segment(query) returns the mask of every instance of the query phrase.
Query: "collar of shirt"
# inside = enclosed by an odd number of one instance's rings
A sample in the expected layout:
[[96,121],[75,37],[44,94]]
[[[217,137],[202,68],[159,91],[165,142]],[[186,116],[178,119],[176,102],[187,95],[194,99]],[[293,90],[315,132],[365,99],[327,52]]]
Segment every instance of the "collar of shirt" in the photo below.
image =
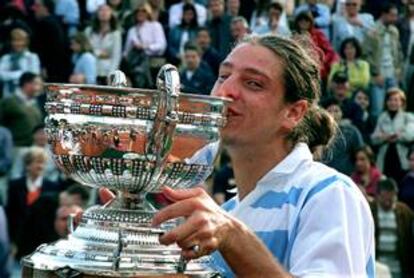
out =
[[38,190],[42,185],[43,180],[43,176],[39,176],[35,181],[31,180],[28,176],[26,179],[26,185],[29,192],[32,192]]

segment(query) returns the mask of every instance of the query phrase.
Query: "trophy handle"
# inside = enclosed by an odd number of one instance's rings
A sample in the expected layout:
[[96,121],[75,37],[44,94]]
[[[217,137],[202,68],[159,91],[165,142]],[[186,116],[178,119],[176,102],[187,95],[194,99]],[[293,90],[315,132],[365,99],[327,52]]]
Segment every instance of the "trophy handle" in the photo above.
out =
[[157,76],[156,84],[158,91],[158,96],[156,100],[157,109],[152,129],[149,135],[149,139],[146,148],[146,156],[148,160],[155,161],[155,171],[153,174],[152,182],[156,182],[164,167],[167,159],[172,147],[174,133],[178,119],[178,99],[180,91],[180,80],[178,71],[176,67],[167,63],[160,70]]

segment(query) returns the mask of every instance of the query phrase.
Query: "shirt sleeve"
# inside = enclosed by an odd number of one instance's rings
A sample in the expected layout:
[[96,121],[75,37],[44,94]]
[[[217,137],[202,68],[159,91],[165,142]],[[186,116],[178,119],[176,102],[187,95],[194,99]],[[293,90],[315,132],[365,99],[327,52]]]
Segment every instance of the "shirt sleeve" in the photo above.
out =
[[339,180],[325,187],[315,187],[308,194],[295,229],[292,231],[293,243],[288,261],[290,272],[296,277],[369,277],[373,275],[374,249],[374,228],[373,221],[368,204],[351,180],[346,182]]

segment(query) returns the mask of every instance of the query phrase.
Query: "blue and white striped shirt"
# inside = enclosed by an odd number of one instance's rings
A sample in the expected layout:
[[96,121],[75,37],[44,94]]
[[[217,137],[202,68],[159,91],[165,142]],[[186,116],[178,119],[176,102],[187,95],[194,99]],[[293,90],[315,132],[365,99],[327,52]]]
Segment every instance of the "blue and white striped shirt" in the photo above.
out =
[[[374,228],[373,221],[367,201],[353,182],[347,177],[320,163],[313,161],[311,153],[306,144],[299,143],[287,157],[260,180],[255,189],[240,202],[237,196],[225,203],[222,207],[233,216],[245,223],[263,242],[282,266],[290,273],[296,277],[374,277]],[[233,277],[234,275],[219,253],[215,251],[212,261],[217,268],[224,270],[225,277]]]

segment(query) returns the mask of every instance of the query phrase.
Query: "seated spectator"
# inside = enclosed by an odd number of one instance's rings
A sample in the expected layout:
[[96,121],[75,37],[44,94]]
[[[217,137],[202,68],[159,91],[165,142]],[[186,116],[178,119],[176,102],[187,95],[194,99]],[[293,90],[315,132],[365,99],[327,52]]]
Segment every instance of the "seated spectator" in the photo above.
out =
[[367,145],[366,145],[356,150],[354,155],[355,169],[351,176],[354,182],[363,189],[368,196],[375,197],[377,193],[377,186],[382,176],[381,172],[378,169],[375,164],[375,156],[371,148]]
[[378,261],[387,265],[390,269],[393,277],[414,277],[414,266],[411,261],[414,245],[412,229],[414,220],[414,213],[409,207],[397,200],[398,188],[396,182],[392,179],[386,179],[380,181],[378,185],[378,195],[375,202],[370,203],[375,225],[376,257]]
[[145,88],[152,87],[152,79],[150,69],[150,58],[154,57],[158,57],[164,54],[167,46],[166,38],[162,27],[160,23],[153,20],[153,16],[151,6],[146,3],[139,5],[134,13],[136,24],[129,29],[123,53],[128,67],[127,73],[130,77],[134,86],[136,87]]
[[224,57],[230,52],[231,48],[231,35],[230,31],[231,17],[225,13],[224,0],[209,0],[209,11],[212,17],[208,20],[207,24],[211,37],[211,45],[219,52],[220,56]]
[[329,41],[322,31],[318,29],[314,28],[314,20],[312,14],[309,12],[303,12],[298,14],[295,18],[294,23],[294,31],[298,34],[302,35],[309,36],[312,42],[316,48],[319,53],[320,59],[320,72],[322,81],[326,82],[329,73],[331,69],[331,65],[339,59],[338,55],[336,53],[333,49]]
[[260,28],[260,26],[267,25],[269,21],[269,16],[268,12],[269,10],[269,6],[277,2],[281,4],[282,10],[278,24],[282,28],[288,28],[289,24],[287,18],[287,13],[291,14],[294,5],[294,1],[288,0],[273,1],[263,0],[258,0],[254,10],[251,15],[250,22],[250,26],[253,31],[257,28]]
[[0,206],[7,204],[7,177],[11,168],[13,160],[12,149],[13,151],[13,146],[12,135],[10,131],[6,128],[0,126]]
[[180,65],[182,56],[184,55],[184,47],[187,42],[195,39],[198,30],[197,13],[194,5],[190,4],[185,4],[183,7],[183,14],[181,24],[176,26],[171,29],[169,33],[168,46],[168,54],[170,59],[173,64]]
[[402,181],[400,187],[399,199],[406,204],[414,211],[414,148],[412,148],[410,152],[408,157],[409,161],[409,171],[405,176]]
[[85,186],[75,183],[71,185],[64,191],[62,191],[59,195],[59,205],[60,207],[65,206],[70,206],[75,205],[85,210],[87,206],[90,198],[90,189],[85,187]]
[[184,11],[183,8],[185,4],[191,4],[195,6],[197,17],[198,25],[203,27],[206,23],[207,19],[207,11],[206,7],[198,3],[194,3],[194,1],[192,0],[182,0],[175,4],[170,7],[169,12],[169,25],[170,29],[171,29],[178,25],[182,22],[182,19]]
[[29,51],[29,35],[24,29],[14,29],[11,33],[11,45],[12,49],[10,53],[6,54],[0,58],[0,80],[3,84],[2,93],[3,98],[13,96],[18,87],[19,79],[24,72],[31,72],[35,74],[40,74],[40,61],[38,55]]
[[267,20],[266,24],[263,24],[256,26],[255,25],[253,29],[252,27],[252,32],[260,35],[269,34],[279,35],[281,36],[288,37],[292,34],[291,33],[287,25],[280,24],[280,20],[281,16],[283,13],[283,5],[277,2],[274,2],[269,5],[267,13]]
[[306,12],[310,12],[314,20],[314,26],[323,32],[328,42],[330,38],[330,34],[331,14],[330,9],[325,3],[320,3],[316,0],[307,0],[304,4],[300,5],[295,9],[294,14],[295,18],[301,13]]
[[121,31],[119,28],[117,20],[112,11],[111,7],[105,4],[99,7],[96,15],[93,17],[91,26],[86,28],[85,35],[89,37],[93,52],[96,58],[96,67],[98,84],[105,85],[107,84],[106,80],[110,73],[118,69],[121,61],[122,51],[122,38]]
[[66,33],[68,37],[74,36],[76,34],[78,26],[80,22],[80,11],[78,1],[74,0],[57,0],[55,6],[55,10],[54,12],[56,16],[58,16],[63,23],[65,28],[65,33]]
[[332,78],[336,73],[340,72],[344,73],[347,77],[349,85],[349,90],[346,97],[351,97],[353,92],[358,88],[367,89],[369,85],[370,79],[370,68],[369,63],[362,59],[362,49],[361,45],[356,38],[352,37],[344,40],[341,45],[339,53],[341,57],[341,60],[333,64],[329,76],[329,82],[328,86],[332,83]]
[[397,22],[398,16],[398,11],[395,5],[384,3],[382,7],[381,16],[377,21],[374,30],[370,32],[364,44],[367,61],[370,63],[371,73],[373,77],[373,82],[371,97],[371,112],[374,116],[378,116],[383,109],[385,96],[387,90],[392,87],[398,86],[402,78],[403,56],[399,39],[399,34],[398,29],[393,25]]
[[380,171],[389,177],[391,177],[400,183],[409,167],[408,157],[409,149],[408,144],[414,140],[414,116],[410,113],[404,111],[406,98],[404,92],[398,88],[391,88],[387,93],[385,99],[386,106],[379,118],[374,132],[371,137],[372,143],[378,146],[379,150],[377,160],[377,165]]
[[48,180],[44,175],[44,169],[47,158],[47,155],[44,149],[37,147],[31,147],[27,152],[24,157],[25,174],[22,178],[11,180],[9,184],[8,199],[14,201],[9,201],[6,207],[6,212],[8,220],[9,232],[12,241],[17,244],[18,252],[18,257],[25,254],[19,251],[19,241],[21,237],[27,230],[23,229],[28,218],[31,209],[41,196],[51,193],[56,193],[60,190],[58,185]]
[[72,38],[71,43],[71,48],[73,52],[72,58],[72,62],[74,66],[73,72],[70,77],[69,80],[70,83],[81,84],[96,84],[97,74],[96,59],[92,52],[93,51],[89,40],[87,36],[83,33],[79,32]]
[[70,56],[67,38],[62,24],[58,18],[54,14],[55,4],[53,0],[36,0],[32,7],[35,20],[33,25],[34,33],[32,43],[32,48],[34,52],[38,54],[42,65],[42,76],[49,82],[67,82],[71,68]]
[[362,89],[358,89],[354,94],[354,102],[359,105],[363,112],[361,124],[358,127],[363,137],[365,143],[369,145],[371,145],[371,136],[374,131],[376,124],[376,118],[371,115],[369,111],[370,104],[370,100],[369,95],[367,91]]
[[345,0],[345,8],[343,16],[338,16],[333,19],[332,26],[333,32],[332,39],[335,50],[339,51],[343,40],[349,37],[355,37],[362,44],[365,40],[368,32],[374,28],[375,24],[374,19],[372,15],[367,13],[360,13],[361,4],[361,0]]
[[250,31],[247,20],[243,17],[239,16],[235,17],[233,17],[231,23],[230,27],[233,44],[234,45],[241,41],[242,39],[250,33]]
[[362,124],[362,120],[363,114],[362,108],[357,104],[349,97],[348,98],[349,86],[348,77],[342,72],[338,72],[333,75],[331,84],[330,89],[331,87],[331,98],[335,99],[340,104],[344,119],[349,119],[356,127],[360,128]]
[[40,76],[32,73],[25,73],[20,77],[19,84],[20,87],[13,96],[0,101],[0,124],[9,129],[12,134],[14,147],[13,150],[13,163],[11,171],[11,178],[17,178],[22,176],[23,167],[21,163],[24,152],[32,145],[33,141],[32,130],[43,121],[41,113],[35,101],[35,96],[42,90],[43,86]]
[[209,95],[215,81],[213,74],[209,66],[201,61],[200,51],[195,45],[191,44],[186,44],[184,51],[184,62],[183,60],[184,68],[180,72],[180,76],[182,88],[183,92],[199,94]]
[[212,70],[216,78],[218,76],[218,72],[220,64],[223,58],[220,55],[211,45],[211,38],[209,32],[207,28],[200,28],[197,34],[196,42],[202,54],[202,61],[208,64]]
[[343,113],[339,102],[335,99],[331,99],[324,102],[323,107],[332,115],[339,127],[339,133],[329,148],[325,152],[323,156],[322,161],[327,165],[346,175],[350,176],[354,169],[353,156],[357,149],[361,148],[363,145],[363,139],[358,129],[348,120],[343,118]]

